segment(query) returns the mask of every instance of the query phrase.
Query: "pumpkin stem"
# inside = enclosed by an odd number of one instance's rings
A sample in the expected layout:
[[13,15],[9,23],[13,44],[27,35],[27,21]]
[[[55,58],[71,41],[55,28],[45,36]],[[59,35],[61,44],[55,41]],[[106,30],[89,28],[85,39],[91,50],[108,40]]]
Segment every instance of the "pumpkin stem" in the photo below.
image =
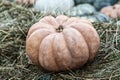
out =
[[64,28],[63,29],[63,25],[59,25],[59,27],[55,30],[58,32],[62,32]]

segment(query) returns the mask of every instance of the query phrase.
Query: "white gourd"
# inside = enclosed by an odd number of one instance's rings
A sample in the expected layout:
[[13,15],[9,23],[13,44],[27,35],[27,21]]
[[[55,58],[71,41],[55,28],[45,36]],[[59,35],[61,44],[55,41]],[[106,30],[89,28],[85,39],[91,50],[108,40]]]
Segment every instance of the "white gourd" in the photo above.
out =
[[68,10],[74,6],[74,1],[72,0],[36,0],[35,5],[34,3],[34,8],[39,11],[50,12],[58,11],[61,12],[66,12],[64,11]]

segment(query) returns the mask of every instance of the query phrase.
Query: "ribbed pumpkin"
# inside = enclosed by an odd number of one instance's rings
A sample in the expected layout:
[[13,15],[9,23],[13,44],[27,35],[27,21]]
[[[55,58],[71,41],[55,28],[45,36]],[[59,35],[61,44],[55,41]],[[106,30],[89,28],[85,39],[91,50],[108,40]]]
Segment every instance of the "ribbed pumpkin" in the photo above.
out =
[[87,20],[74,17],[68,18],[69,17],[62,15],[60,15],[55,18],[51,16],[47,16],[43,18],[38,22],[33,25],[29,30],[27,37],[26,44],[26,52],[29,57],[34,64],[42,66],[45,69],[49,71],[63,71],[71,69],[79,68],[84,65],[87,61],[89,61],[93,60],[97,53],[99,49],[100,45],[100,40],[98,35],[92,24]]
[[103,8],[102,10],[101,8],[101,12],[107,15],[112,18],[120,18],[120,4],[117,4],[113,6],[108,6]]

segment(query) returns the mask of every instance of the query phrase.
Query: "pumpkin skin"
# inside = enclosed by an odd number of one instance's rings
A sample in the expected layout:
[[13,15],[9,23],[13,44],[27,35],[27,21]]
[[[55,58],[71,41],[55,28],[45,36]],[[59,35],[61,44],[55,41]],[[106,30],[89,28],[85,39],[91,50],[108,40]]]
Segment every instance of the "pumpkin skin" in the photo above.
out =
[[62,15],[60,15],[55,18],[51,16],[47,16],[43,18],[38,22],[36,23],[29,29],[26,41],[26,52],[30,59],[33,63],[34,64],[42,66],[45,69],[49,71],[63,71],[72,69],[79,68],[84,65],[87,61],[92,61],[96,55],[99,49],[100,45],[100,40],[98,35],[96,31],[92,25],[89,21],[84,19],[80,19],[75,17],[67,18],[69,17]]
[[66,12],[67,15],[72,16],[83,16],[91,14],[97,11],[95,9],[92,5],[88,4],[81,4],[79,5],[78,5],[72,8]]
[[113,6],[108,6],[101,9],[101,12],[107,15],[111,18],[120,18],[120,4],[117,4]]
[[118,19],[119,17],[120,19],[120,4],[117,4],[112,7],[116,10],[116,11]]
[[47,12],[54,13],[56,11],[57,12],[61,12],[62,13],[66,11],[67,10],[68,10],[74,6],[74,1],[72,0],[36,0],[35,5],[34,3],[34,8],[39,11],[41,11],[45,13],[49,13]]

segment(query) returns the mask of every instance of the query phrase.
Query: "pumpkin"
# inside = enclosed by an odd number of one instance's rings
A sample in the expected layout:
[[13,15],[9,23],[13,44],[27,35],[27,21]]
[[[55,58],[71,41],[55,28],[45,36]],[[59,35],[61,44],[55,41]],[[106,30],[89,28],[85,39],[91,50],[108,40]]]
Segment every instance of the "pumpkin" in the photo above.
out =
[[68,18],[69,17],[62,15],[60,15],[55,18],[51,16],[47,16],[43,18],[38,22],[36,23],[29,29],[26,41],[26,52],[32,62],[37,65],[41,66],[45,69],[49,71],[63,71],[72,69],[79,68],[84,65],[87,61],[92,61],[96,55],[99,49],[100,45],[100,40],[98,35],[92,24],[87,20],[74,17]]
[[66,14],[70,16],[73,16],[83,18],[88,19],[92,22],[109,22],[110,20],[108,16],[102,13],[97,12],[93,6],[89,4],[83,4],[79,5],[75,7],[72,8],[65,13]]
[[119,1],[120,0],[95,0],[94,5],[94,7],[98,10],[102,9],[104,7],[113,5]]
[[116,11],[118,19],[119,17],[120,19],[120,4],[117,4],[112,7],[116,10]]
[[91,14],[97,11],[95,9],[92,5],[88,4],[79,4],[81,5],[77,5],[77,6],[72,8],[65,13],[66,14],[70,16],[81,16]]
[[63,13],[64,12],[67,10],[68,10],[74,6],[74,1],[72,0],[36,0],[34,7],[36,10],[41,11],[45,13],[48,12],[46,13],[51,12],[49,13],[59,12]]
[[77,5],[82,3],[86,3],[93,4],[95,0],[74,0],[75,4]]
[[87,15],[88,16],[81,16],[81,18],[87,19],[91,21],[92,22],[109,22],[110,20],[110,18],[106,15],[102,13],[98,12],[95,12],[95,13]]
[[111,18],[120,18],[120,4],[117,4],[113,6],[108,6],[101,9],[101,12],[107,15]]

